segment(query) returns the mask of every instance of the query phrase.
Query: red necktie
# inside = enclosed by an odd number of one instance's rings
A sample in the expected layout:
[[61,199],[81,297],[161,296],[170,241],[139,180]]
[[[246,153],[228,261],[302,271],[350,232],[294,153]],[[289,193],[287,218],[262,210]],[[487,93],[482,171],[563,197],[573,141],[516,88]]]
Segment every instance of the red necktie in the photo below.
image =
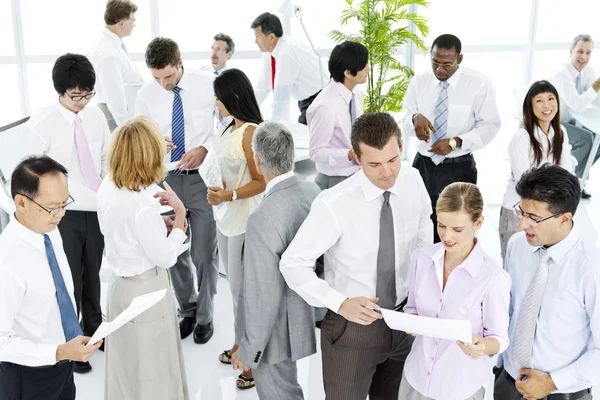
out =
[[276,68],[276,61],[274,57],[272,56],[271,55],[271,59],[272,77],[272,88],[274,91],[274,87]]

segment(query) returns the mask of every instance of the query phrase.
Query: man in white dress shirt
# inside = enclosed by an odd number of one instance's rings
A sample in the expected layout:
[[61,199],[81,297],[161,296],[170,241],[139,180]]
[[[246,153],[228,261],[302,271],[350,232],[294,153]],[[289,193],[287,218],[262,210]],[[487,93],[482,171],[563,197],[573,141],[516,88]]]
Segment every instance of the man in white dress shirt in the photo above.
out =
[[[561,109],[561,122],[565,127],[572,147],[571,154],[576,158],[578,163],[575,172],[578,178],[588,178],[583,176],[589,157],[594,157],[594,164],[600,157],[600,147],[593,156],[591,154],[595,133],[590,130],[574,118],[573,113],[582,111],[590,105],[600,107],[600,77],[589,64],[594,44],[590,35],[578,35],[572,42],[569,61],[562,64],[560,70],[552,77],[551,82],[555,85],[560,97]],[[583,189],[582,198],[587,199],[592,196]]]
[[[392,331],[381,318],[378,308],[401,309],[406,302],[411,252],[421,246],[432,242],[431,208],[428,194],[418,171],[408,166],[400,167],[402,145],[400,129],[392,116],[385,113],[369,113],[357,119],[352,129],[352,147],[361,170],[332,188],[321,192],[312,205],[309,215],[282,257],[280,270],[290,288],[299,294],[311,306],[329,308],[321,327],[321,343],[324,386],[328,400],[364,400],[368,395],[371,400],[397,400],[404,363],[412,345],[412,337],[404,332]],[[325,254],[325,280],[318,278],[314,270],[315,260]]]
[[[194,341],[199,344],[207,343],[213,333],[213,301],[217,286],[218,272],[216,228],[212,207],[207,200],[207,187],[197,171],[212,146],[214,127],[213,115],[216,105],[213,85],[214,75],[203,71],[185,69],[177,43],[171,39],[159,37],[152,40],[145,51],[146,63],[155,80],[141,88],[136,99],[135,115],[148,115],[158,124],[166,138],[170,152],[165,158],[165,162],[175,164],[165,180],[177,194],[188,210],[192,235],[190,249],[180,255],[176,264],[169,271],[183,319],[180,324],[182,339],[194,332]],[[194,289],[193,269],[197,274],[198,290]]]
[[432,71],[421,74],[412,78],[403,102],[403,128],[407,135],[416,136],[419,141],[417,145],[418,152],[412,165],[419,170],[430,196],[433,209],[431,217],[434,227],[434,243],[440,241],[437,231],[437,222],[435,207],[439,194],[451,182],[462,182],[477,183],[477,169],[472,153],[490,143],[499,131],[501,123],[496,104],[495,94],[490,80],[478,72],[462,65],[461,41],[454,35],[444,34],[435,39],[431,48],[431,59]]
[[[85,56],[76,54],[67,54],[58,58],[52,72],[54,87],[59,96],[57,101],[32,116],[24,128],[30,130],[43,144],[43,154],[49,156],[68,168],[70,191],[76,201],[68,208],[58,227],[64,243],[64,250],[67,256],[72,273],[77,310],[81,313],[81,325],[85,335],[91,336],[102,322],[100,271],[104,246],[104,239],[99,227],[97,215],[97,190],[107,171],[106,165],[109,131],[107,122],[102,112],[96,107],[87,103],[94,96],[95,74],[92,65]],[[75,372],[84,373],[91,370],[90,363],[76,363]]]
[[130,58],[122,38],[130,36],[135,26],[137,6],[129,0],[108,0],[106,7],[104,19],[106,25],[97,41],[91,50],[89,58],[93,65],[97,76],[97,100],[99,108],[104,112],[111,132],[120,124],[133,116],[133,110],[128,109],[126,94],[126,85],[131,84],[140,84],[144,81]]
[[211,48],[211,66],[202,66],[199,70],[207,71],[217,76],[221,73],[229,68],[227,63],[233,55],[235,51],[235,44],[233,40],[230,36],[223,33],[219,33],[214,36]]
[[277,121],[284,120],[290,96],[297,100],[300,113],[298,122],[307,125],[306,111],[317,95],[329,80],[326,76],[319,57],[306,45],[284,34],[281,22],[276,15],[269,13],[263,13],[254,20],[251,25],[255,35],[255,41],[263,55],[263,64],[255,92],[259,105],[265,100],[269,93],[273,92],[271,120]]
[[0,238],[0,400],[24,400],[53,399],[74,400],[76,395],[73,375],[74,361],[87,362],[103,341],[88,347],[89,337],[84,337],[78,322],[70,270],[57,227],[65,213],[65,207],[74,201],[69,193],[66,168],[48,156],[32,156],[21,162],[14,171],[11,180],[11,192],[17,210]]

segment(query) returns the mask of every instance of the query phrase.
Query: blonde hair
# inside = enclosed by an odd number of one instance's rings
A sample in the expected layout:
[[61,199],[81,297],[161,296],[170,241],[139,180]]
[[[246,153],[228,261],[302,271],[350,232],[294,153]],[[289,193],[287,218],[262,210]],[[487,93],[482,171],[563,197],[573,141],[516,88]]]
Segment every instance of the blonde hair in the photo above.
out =
[[471,216],[473,223],[482,216],[483,210],[483,198],[480,191],[477,186],[471,183],[459,182],[455,182],[445,187],[439,196],[436,206],[436,213],[445,212],[457,212],[462,210]]
[[143,188],[161,181],[165,178],[166,173],[163,161],[166,151],[165,141],[157,124],[147,116],[140,116],[123,123],[117,128],[113,135],[108,153],[108,170],[115,185],[119,188],[125,187],[129,190],[138,192]]

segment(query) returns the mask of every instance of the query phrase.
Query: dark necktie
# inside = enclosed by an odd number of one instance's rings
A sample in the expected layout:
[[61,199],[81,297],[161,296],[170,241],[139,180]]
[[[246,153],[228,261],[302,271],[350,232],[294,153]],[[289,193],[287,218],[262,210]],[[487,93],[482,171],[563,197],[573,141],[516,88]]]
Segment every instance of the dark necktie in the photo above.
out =
[[353,125],[356,118],[356,112],[355,95],[356,94],[352,93],[352,97],[350,102],[349,105],[349,110],[351,121],[351,125]]
[[45,234],[44,237],[44,242],[47,256],[53,278],[56,291],[56,295],[59,307],[64,334],[67,342],[76,337],[83,335],[75,310],[67,289],[49,236]]
[[[185,135],[184,114],[182,100],[180,95],[181,87],[175,86],[172,90],[174,94],[172,113],[172,139],[173,143],[176,147],[171,152],[171,162],[180,161],[185,151]],[[173,171],[177,176],[181,172],[177,169]]]
[[390,203],[390,192],[387,191],[383,193],[383,203],[380,216],[379,248],[378,252],[377,263],[376,295],[379,299],[378,305],[383,308],[391,309],[395,308],[396,298],[395,253],[394,226],[393,215]]

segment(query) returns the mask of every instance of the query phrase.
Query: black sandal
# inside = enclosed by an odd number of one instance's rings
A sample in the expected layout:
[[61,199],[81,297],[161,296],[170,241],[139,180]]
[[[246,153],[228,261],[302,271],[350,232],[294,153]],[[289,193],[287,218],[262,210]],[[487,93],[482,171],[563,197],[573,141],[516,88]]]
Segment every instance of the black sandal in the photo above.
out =
[[219,361],[222,363],[231,365],[231,359],[230,350],[224,350],[219,356]]
[[[255,382],[253,378],[251,378],[247,377],[242,374],[241,373],[236,381],[236,387],[241,390],[244,390],[249,389],[255,387]],[[241,382],[242,386],[238,386]]]

